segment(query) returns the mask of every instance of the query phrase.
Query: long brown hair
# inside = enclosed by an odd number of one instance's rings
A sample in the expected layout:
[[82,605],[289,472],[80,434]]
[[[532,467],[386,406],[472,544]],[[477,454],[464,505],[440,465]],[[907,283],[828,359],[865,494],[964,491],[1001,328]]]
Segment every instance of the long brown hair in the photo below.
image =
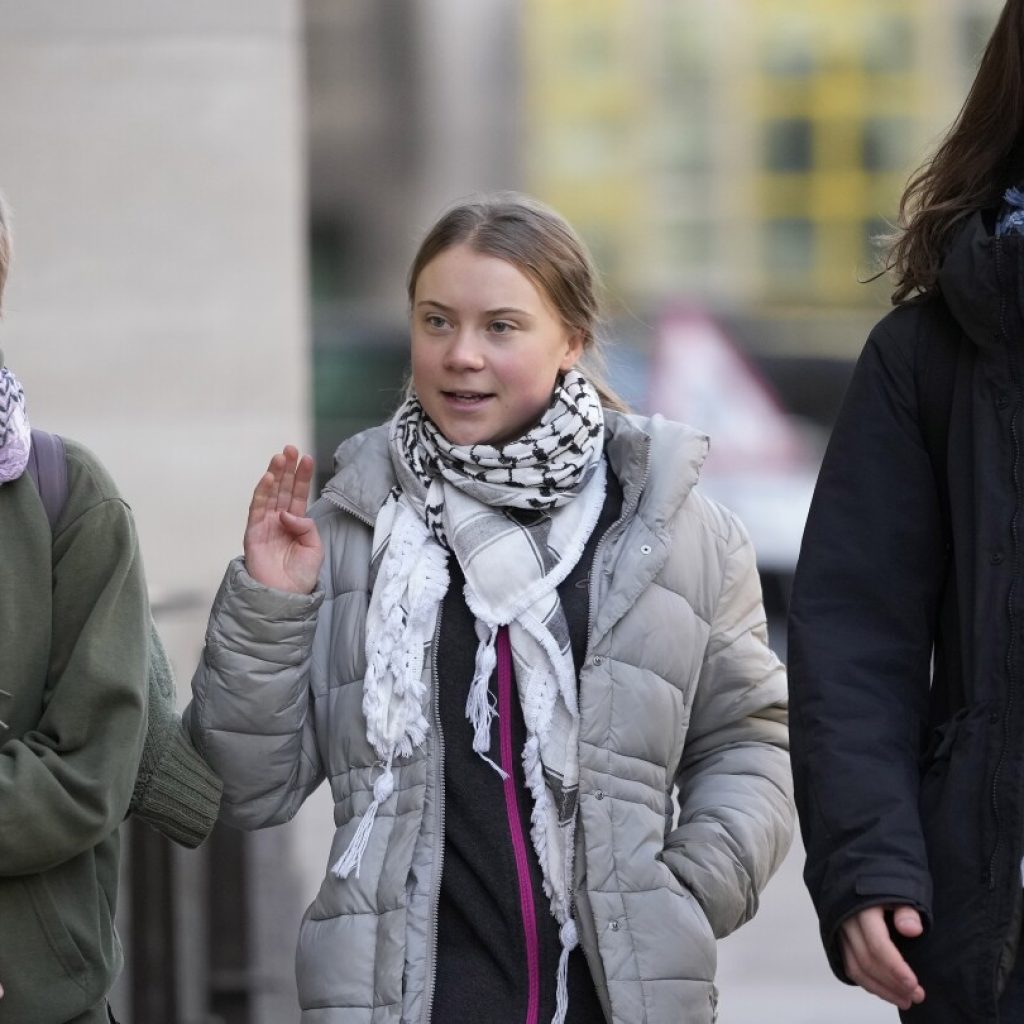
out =
[[892,272],[896,285],[891,300],[897,305],[916,293],[928,294],[935,290],[941,261],[956,229],[973,211],[997,205],[1001,194],[1022,170],[1022,145],[1024,141],[1024,0],[1008,0],[988,42],[967,99],[933,157],[912,176],[901,199],[897,227],[886,257],[886,269]]
[[411,264],[407,284],[409,303],[413,304],[417,280],[424,267],[445,250],[465,243],[474,251],[506,261],[525,274],[551,303],[568,329],[579,331],[583,340],[583,369],[605,407],[628,412],[627,404],[608,386],[604,374],[604,364],[597,332],[600,316],[596,285],[596,272],[584,243],[560,215],[537,200],[518,193],[504,192],[479,197],[451,208],[430,228]]

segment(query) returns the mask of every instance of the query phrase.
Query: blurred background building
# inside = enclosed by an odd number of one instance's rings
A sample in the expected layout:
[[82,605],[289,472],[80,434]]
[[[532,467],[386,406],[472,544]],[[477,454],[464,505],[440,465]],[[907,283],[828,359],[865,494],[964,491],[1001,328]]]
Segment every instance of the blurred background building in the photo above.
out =
[[[421,234],[451,200],[487,189],[522,188],[557,206],[588,240],[603,273],[612,382],[637,407],[689,418],[714,436],[705,484],[744,514],[760,547],[775,644],[809,487],[853,358],[888,302],[873,241],[894,219],[902,185],[956,113],[1000,4],[997,0],[413,0],[80,0],[0,1],[0,184],[15,211],[16,255],[0,342],[26,386],[34,421],[83,440],[104,457],[136,512],[158,619],[179,670],[182,703],[222,565],[238,551],[249,491],[270,454],[287,440],[313,447],[323,477],[339,440],[393,410],[405,374],[405,270]],[[223,830],[198,854],[169,849],[142,827],[128,835],[121,917],[129,967],[114,996],[117,1015],[128,1024],[274,1024],[296,1018],[291,963],[298,921],[323,872],[331,828],[330,803],[319,793],[290,826],[249,837]],[[830,979],[800,875],[798,847],[768,892],[759,918],[721,945],[722,1024],[778,1019],[803,1024],[889,1021],[890,1009]]]

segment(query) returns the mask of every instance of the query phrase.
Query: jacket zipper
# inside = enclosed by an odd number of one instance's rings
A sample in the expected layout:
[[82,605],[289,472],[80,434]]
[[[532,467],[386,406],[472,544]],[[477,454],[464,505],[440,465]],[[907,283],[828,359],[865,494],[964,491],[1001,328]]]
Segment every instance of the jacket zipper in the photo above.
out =
[[433,722],[436,738],[434,745],[435,784],[437,789],[435,823],[437,848],[434,863],[431,908],[429,923],[430,941],[428,958],[426,966],[426,986],[422,1024],[430,1024],[435,990],[438,941],[438,921],[440,890],[444,859],[445,821],[444,762],[445,758],[444,741],[440,718],[439,679],[437,669],[437,654],[441,630],[442,608],[439,606],[431,653],[433,694]]
[[372,529],[376,526],[371,518],[342,496],[336,492],[324,490],[321,495],[337,507],[355,518]]
[[[635,488],[624,502],[619,518],[605,532],[598,541],[591,564],[589,575],[588,602],[588,618],[584,662],[590,659],[591,643],[596,620],[596,598],[598,589],[597,582],[600,571],[601,557],[604,547],[610,536],[620,531],[639,504],[640,497],[646,486],[650,472],[650,454],[651,440],[648,435],[643,442],[643,473],[639,486]],[[576,919],[576,887],[577,881],[574,877],[569,889],[570,907],[570,917]],[[591,956],[582,940],[578,947],[583,950],[591,977],[594,977]],[[580,670],[578,676],[578,686],[582,675]]]
[[503,785],[507,816],[515,861],[527,962],[527,1001],[526,1024],[538,1024],[540,992],[539,965],[539,946],[535,904],[526,846],[516,790],[512,746],[511,723],[512,658],[508,627],[501,626],[497,636],[498,715],[499,724],[501,766],[506,775]]
[[1002,718],[999,753],[991,787],[991,803],[997,831],[995,845],[989,862],[988,881],[990,892],[996,888],[997,862],[1005,840],[1005,832],[999,806],[998,791],[1006,758],[1010,724],[1015,704],[1015,694],[1013,664],[1016,646],[1016,589],[1019,570],[1019,541],[1018,520],[1021,504],[1021,487],[1019,473],[1020,444],[1017,422],[1020,406],[1019,390],[1011,422],[1011,434],[1013,445],[1013,479],[1015,494],[1015,507],[1011,525],[1013,552],[1013,571],[1007,599],[1007,609],[1010,622],[1010,634],[1004,666],[1009,683],[1005,710]]
[[[1018,423],[1021,405],[1021,386],[1016,364],[1015,351],[1007,332],[1005,323],[1006,289],[1001,286],[1000,319],[1000,333],[1006,346],[1007,360],[1010,367],[1015,399],[1010,425],[1012,445],[1012,477],[1015,498],[1011,529],[1013,551],[1011,580],[1007,598],[1007,610],[1010,628],[1010,634],[1004,666],[1008,682],[1007,700],[1002,719],[999,752],[991,786],[991,805],[996,828],[996,841],[989,861],[988,876],[989,891],[995,891],[997,864],[1005,839],[1005,832],[999,805],[998,792],[1006,757],[1011,719],[1015,704],[1015,693],[1013,664],[1016,650],[1016,593],[1018,576],[1020,569],[1020,551],[1018,523],[1022,504],[1022,493],[1019,467],[1021,451]],[[1003,285],[1003,249],[998,237],[995,242],[998,284]]]
[[644,471],[639,486],[635,488],[624,503],[619,517],[615,523],[607,529],[600,539],[594,553],[589,576],[590,580],[588,595],[588,622],[585,659],[589,658],[591,643],[596,617],[596,603],[595,598],[597,590],[596,584],[600,563],[600,556],[608,538],[618,532],[635,510],[648,480],[650,472],[650,449],[651,441],[649,437],[645,437],[643,449]]

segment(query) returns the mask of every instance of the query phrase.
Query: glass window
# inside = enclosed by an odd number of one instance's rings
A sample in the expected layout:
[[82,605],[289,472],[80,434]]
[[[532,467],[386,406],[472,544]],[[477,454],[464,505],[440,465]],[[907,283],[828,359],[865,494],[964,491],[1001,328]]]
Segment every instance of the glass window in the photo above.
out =
[[711,159],[711,127],[705,92],[694,90],[685,101],[672,103],[677,110],[684,111],[682,115],[669,115],[658,128],[657,146],[667,170],[679,172],[701,171],[709,167]]
[[909,71],[914,65],[914,34],[910,18],[906,15],[895,14],[870,17],[865,34],[864,66],[870,73],[891,73]]
[[787,218],[768,221],[763,225],[763,258],[770,275],[776,277],[792,277],[811,273],[814,265],[815,247],[815,226],[812,220],[804,218]]
[[569,63],[580,73],[591,75],[600,75],[607,72],[614,60],[614,53],[608,27],[600,23],[592,23],[580,27],[567,38]]
[[816,46],[812,21],[805,15],[793,13],[787,15],[775,12],[767,23],[762,45],[762,66],[767,73],[778,76],[795,77],[810,75],[816,68]]
[[871,118],[864,122],[862,129],[862,146],[861,159],[862,165],[866,170],[877,173],[903,171],[912,159],[913,126],[909,118]]
[[693,267],[704,266],[712,262],[713,256],[712,250],[714,235],[711,225],[706,222],[689,222],[672,225],[669,230],[668,237],[670,260],[674,265],[682,267]]
[[813,124],[808,118],[790,118],[766,122],[765,128],[765,148],[764,161],[767,169],[777,172],[805,172],[811,169],[813,161]]

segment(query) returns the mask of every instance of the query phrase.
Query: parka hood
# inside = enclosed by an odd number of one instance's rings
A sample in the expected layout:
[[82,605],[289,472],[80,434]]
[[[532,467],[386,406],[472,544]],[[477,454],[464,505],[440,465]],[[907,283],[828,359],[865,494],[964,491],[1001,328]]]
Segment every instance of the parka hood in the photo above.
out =
[[996,238],[989,225],[990,217],[978,210],[967,220],[953,242],[939,272],[939,287],[947,306],[970,339],[980,348],[1005,348],[1009,342],[1024,346],[1024,236],[1010,233]]

